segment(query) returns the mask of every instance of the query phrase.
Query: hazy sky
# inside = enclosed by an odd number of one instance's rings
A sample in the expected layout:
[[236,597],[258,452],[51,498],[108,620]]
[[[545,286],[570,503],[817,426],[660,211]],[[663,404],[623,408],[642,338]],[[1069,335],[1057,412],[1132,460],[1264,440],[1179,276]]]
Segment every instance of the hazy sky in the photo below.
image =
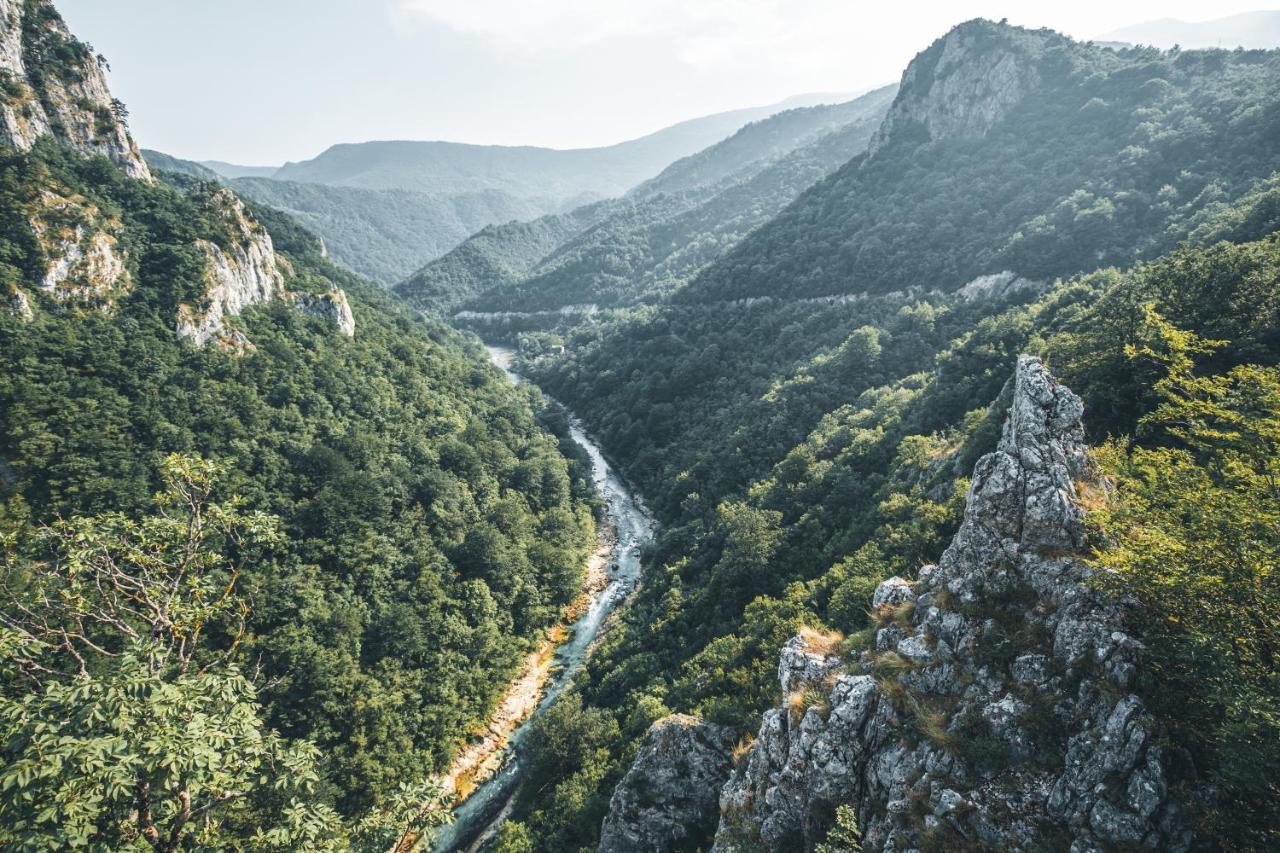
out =
[[977,16],[1051,28],[1086,39],[1128,24],[1165,17],[1200,20],[1277,5],[1260,0],[943,0],[457,0],[56,0],[74,32],[110,59],[113,92],[130,106],[134,134],[142,145],[188,158],[266,164],[310,158],[333,143],[383,139],[443,139],[468,142],[582,147],[630,139],[683,119],[734,108],[770,103],[801,92],[858,90],[897,79],[908,60],[955,23]]

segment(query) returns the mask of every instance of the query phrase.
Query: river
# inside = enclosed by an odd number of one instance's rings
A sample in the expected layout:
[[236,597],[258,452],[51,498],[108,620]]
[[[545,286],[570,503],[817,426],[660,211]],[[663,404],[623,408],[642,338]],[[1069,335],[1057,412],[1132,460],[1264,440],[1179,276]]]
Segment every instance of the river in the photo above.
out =
[[[641,551],[653,539],[654,527],[651,518],[640,500],[633,495],[576,419],[571,419],[571,436],[590,456],[594,485],[605,500],[607,518],[616,535],[616,544],[608,568],[609,582],[587,609],[570,627],[569,638],[555,650],[555,666],[538,707],[530,717],[511,733],[502,769],[474,790],[467,799],[454,809],[454,824],[439,829],[432,849],[438,853],[450,853],[472,849],[499,824],[522,779],[524,763],[522,752],[533,720],[546,711],[563,692],[583,663],[607,618],[635,587],[641,575]],[[511,369],[513,353],[502,347],[487,347],[491,360],[514,382],[523,381]]]

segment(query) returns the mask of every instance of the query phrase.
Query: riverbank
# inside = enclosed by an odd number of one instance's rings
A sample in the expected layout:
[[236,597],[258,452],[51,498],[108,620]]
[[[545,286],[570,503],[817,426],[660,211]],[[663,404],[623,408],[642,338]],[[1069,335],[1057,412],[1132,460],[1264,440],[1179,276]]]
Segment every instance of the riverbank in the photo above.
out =
[[592,607],[596,600],[608,587],[610,580],[607,568],[617,548],[617,538],[611,526],[602,531],[600,547],[588,558],[580,594],[564,608],[559,622],[549,630],[537,649],[527,655],[516,678],[511,684],[484,728],[459,751],[441,782],[454,794],[454,805],[461,803],[481,784],[491,778],[502,768],[511,734],[535,712],[541,702],[555,666],[556,651],[568,638],[573,624]]

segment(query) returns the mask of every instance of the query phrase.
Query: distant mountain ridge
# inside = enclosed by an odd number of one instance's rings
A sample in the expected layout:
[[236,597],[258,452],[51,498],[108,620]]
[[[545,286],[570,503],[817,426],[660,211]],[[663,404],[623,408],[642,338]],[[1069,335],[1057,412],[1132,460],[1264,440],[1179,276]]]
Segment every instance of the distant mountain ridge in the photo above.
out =
[[[373,142],[334,146],[316,159],[277,167],[244,166],[213,160],[196,163],[151,150],[144,154],[155,168],[223,182],[256,201],[284,209],[323,238],[334,259],[387,287],[401,281],[477,232],[504,223],[527,223],[625,193],[682,157],[732,136],[744,125],[783,111],[807,108],[848,96],[825,93],[797,96],[769,106],[732,111],[684,122],[639,139],[597,149],[557,150],[544,148],[474,145],[446,142]],[[542,235],[557,233],[557,243],[571,235],[573,223],[585,223],[589,217],[575,215]],[[517,253],[530,247],[528,227],[516,232]],[[525,270],[524,263],[502,264],[503,268]],[[468,296],[481,288],[478,284],[463,288]]]
[[286,164],[273,175],[275,179],[375,189],[407,189],[445,193],[498,189],[522,196],[551,198],[556,205],[587,202],[624,193],[657,174],[674,161],[701,150],[729,136],[748,123],[796,106],[809,106],[833,96],[801,96],[768,106],[730,111],[685,121],[640,138],[604,147],[576,149],[556,149],[527,146],[495,146],[436,141],[379,141],[334,145],[313,160]]
[[797,193],[864,148],[896,90],[889,85],[846,103],[791,109],[748,124],[728,138],[676,162],[623,198],[591,205],[562,216],[492,228],[474,236],[397,287],[398,293],[421,307],[446,311],[463,305],[476,310],[548,310],[579,302],[625,303],[669,289],[778,210]]
[[1097,41],[1147,45],[1167,49],[1177,46],[1185,49],[1221,48],[1268,49],[1280,47],[1280,10],[1259,10],[1198,22],[1191,22],[1168,18],[1145,22],[1121,28],[1099,36]]
[[214,172],[222,177],[232,179],[245,177],[268,178],[274,177],[279,170],[278,166],[246,166],[215,160],[199,161],[199,165]]
[[790,111],[746,127],[732,138],[674,165],[626,200],[635,202],[571,240],[541,261],[526,280],[490,289],[466,306],[481,311],[548,311],[575,304],[624,305],[668,299],[704,268],[778,213],[807,188],[867,149],[897,89],[890,85],[843,105]]

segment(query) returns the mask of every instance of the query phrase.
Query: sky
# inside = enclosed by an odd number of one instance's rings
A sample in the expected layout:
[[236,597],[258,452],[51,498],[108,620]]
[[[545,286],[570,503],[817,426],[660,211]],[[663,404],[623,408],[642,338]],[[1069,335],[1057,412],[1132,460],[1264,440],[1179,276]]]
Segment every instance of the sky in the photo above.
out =
[[141,145],[189,159],[217,159],[249,165],[273,165],[311,158],[332,144],[380,139],[439,139],[471,143],[588,147],[635,138],[682,120],[730,109],[768,104],[805,92],[857,92],[897,79],[911,58],[954,24],[978,16],[1090,38],[1130,24],[1167,17],[1196,21],[1280,5],[1249,0],[870,0],[55,0],[73,31],[109,58],[113,93],[129,106],[134,135]]

